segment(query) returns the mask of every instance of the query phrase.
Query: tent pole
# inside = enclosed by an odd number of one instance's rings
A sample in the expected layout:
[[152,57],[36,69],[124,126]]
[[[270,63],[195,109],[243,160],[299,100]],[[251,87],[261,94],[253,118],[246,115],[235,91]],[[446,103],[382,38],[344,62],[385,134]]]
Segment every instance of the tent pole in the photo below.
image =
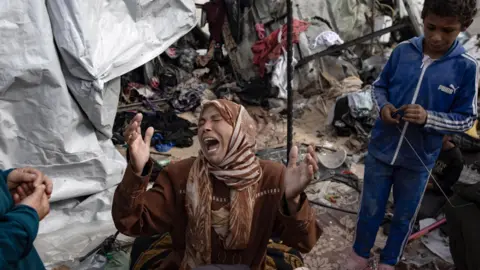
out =
[[293,49],[292,42],[293,20],[293,13],[292,0],[286,0],[287,8],[287,162],[289,159],[289,154],[292,147],[293,135],[293,96],[292,89],[293,69],[292,65]]

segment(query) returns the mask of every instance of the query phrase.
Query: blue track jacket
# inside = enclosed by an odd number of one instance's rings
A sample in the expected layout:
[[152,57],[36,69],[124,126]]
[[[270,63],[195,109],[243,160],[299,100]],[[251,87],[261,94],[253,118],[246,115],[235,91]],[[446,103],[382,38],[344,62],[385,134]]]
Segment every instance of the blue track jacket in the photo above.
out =
[[45,268],[38,254],[33,246],[33,243],[38,231],[39,219],[37,212],[29,206],[23,205],[14,206],[13,200],[9,192],[7,182],[7,177],[11,170],[6,171],[0,171],[0,269],[31,270],[43,270]]
[[380,111],[388,103],[398,108],[406,104],[419,104],[428,112],[426,124],[422,126],[401,121],[399,126],[385,124],[378,118],[373,129],[368,152],[378,159],[388,164],[415,170],[425,170],[425,166],[432,169],[441,149],[443,135],[447,134],[465,132],[471,128],[477,116],[478,77],[477,63],[475,59],[466,53],[462,45],[455,41],[451,48],[442,58],[433,60],[423,54],[423,37],[417,37],[398,45],[394,50],[378,79],[373,84],[373,95]]

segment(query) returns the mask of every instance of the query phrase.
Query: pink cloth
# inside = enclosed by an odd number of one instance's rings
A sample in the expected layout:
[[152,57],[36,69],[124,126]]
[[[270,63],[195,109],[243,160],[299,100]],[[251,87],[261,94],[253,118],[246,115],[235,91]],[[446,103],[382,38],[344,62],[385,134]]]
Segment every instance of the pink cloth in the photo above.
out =
[[264,26],[264,24],[259,23],[258,22],[255,26],[256,31],[259,39],[264,39],[266,34]]

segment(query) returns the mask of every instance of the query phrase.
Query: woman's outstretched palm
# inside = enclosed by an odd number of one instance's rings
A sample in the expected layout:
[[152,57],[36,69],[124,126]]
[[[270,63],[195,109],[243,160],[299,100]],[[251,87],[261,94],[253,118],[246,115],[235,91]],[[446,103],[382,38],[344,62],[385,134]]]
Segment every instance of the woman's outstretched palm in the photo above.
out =
[[298,152],[298,146],[293,146],[290,152],[289,161],[285,175],[284,184],[285,182],[285,195],[287,199],[292,199],[300,195],[310,183],[313,179],[315,174],[318,170],[317,158],[315,152],[314,148],[311,146],[308,147],[304,162],[298,165],[297,166]]
[[141,133],[141,122],[143,118],[143,115],[139,113],[131,120],[124,133],[124,137],[129,147],[130,163],[135,173],[141,173],[145,165],[148,161],[150,157],[150,147],[151,141],[154,131],[155,130],[151,127],[148,128],[145,134],[145,138],[142,138]]

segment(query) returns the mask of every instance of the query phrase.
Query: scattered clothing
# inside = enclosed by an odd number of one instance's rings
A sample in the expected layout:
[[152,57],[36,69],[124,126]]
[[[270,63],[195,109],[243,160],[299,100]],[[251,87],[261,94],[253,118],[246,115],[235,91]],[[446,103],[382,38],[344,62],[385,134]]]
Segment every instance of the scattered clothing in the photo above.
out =
[[376,119],[376,111],[371,96],[368,90],[364,91],[350,93],[338,98],[330,113],[329,118],[337,133],[337,135],[347,137],[355,133],[361,141],[367,141],[369,137],[369,134],[373,127]]
[[152,145],[154,145],[154,148],[159,152],[167,152],[172,149],[175,145],[171,142],[165,142],[164,138],[163,137],[160,133],[156,133],[152,138]]
[[[284,52],[278,59],[275,63],[274,69],[272,73],[271,82],[272,87],[274,87],[278,88],[278,94],[277,98],[282,99],[287,99],[288,92],[287,91],[287,82],[288,84],[287,75],[287,54],[285,50],[284,51]],[[293,49],[292,62],[292,67],[296,67],[297,61],[295,58],[294,51]]]
[[[286,47],[287,39],[287,26],[283,25],[281,28],[273,32],[268,36],[264,39],[257,41],[252,47],[252,51],[254,55],[253,63],[259,67],[259,72],[261,77],[264,77],[265,73],[265,67],[268,62],[278,59],[283,53],[283,51]],[[293,24],[292,43],[295,44],[299,42],[299,37],[300,33],[304,32],[308,29],[309,23],[299,20],[294,19]]]
[[178,85],[175,89],[174,98],[170,100],[172,107],[179,112],[185,112],[194,110],[195,108],[199,106],[203,95],[203,92],[207,89],[207,85],[198,81],[197,79],[193,78]]
[[[457,270],[475,270],[480,269],[480,230],[480,184],[473,185],[460,185],[457,190],[455,195],[451,199],[452,204],[457,207],[453,207],[447,204],[445,210],[447,221],[450,251]],[[476,198],[472,201],[472,194],[468,195],[463,193],[468,190],[472,192],[469,193],[476,193]]]
[[480,160],[478,161],[477,161],[472,164],[464,166],[464,167],[460,175],[459,181],[457,182],[464,184],[470,185],[474,185],[478,183],[480,183]]
[[424,195],[422,201],[417,217],[417,222],[424,219],[429,218],[435,218],[439,216],[442,212],[443,207],[444,207],[447,202],[447,200],[445,196],[437,193],[430,190],[427,190]]
[[439,195],[443,195],[440,189],[441,188],[446,194],[447,196],[451,196],[453,193],[452,188],[455,183],[459,180],[464,164],[462,153],[458,147],[454,146],[453,148],[446,150],[442,150],[438,158],[432,171],[433,176],[440,186],[439,188],[437,184],[433,183],[433,191]]
[[155,94],[149,86],[131,82],[129,83],[128,83],[127,87],[123,89],[122,94],[122,96],[126,103],[128,104],[133,102],[136,101],[136,97],[140,96],[147,99],[151,98],[155,96]]
[[[196,134],[195,125],[184,119],[177,116],[174,111],[170,110],[171,111],[163,112],[159,111],[152,113],[148,112],[144,112],[141,126],[142,136],[144,136],[146,129],[151,126],[155,129],[155,133],[161,134],[162,139],[157,143],[164,144],[171,144],[180,148],[190,147],[193,143],[193,138]],[[126,126],[135,115],[137,112],[122,112],[117,114],[114,124],[113,130],[114,132],[114,144],[125,144],[125,140],[123,137],[124,130]],[[158,141],[153,141],[154,145]]]
[[367,90],[351,93],[347,95],[348,99],[348,103],[350,110],[350,114],[356,119],[360,118],[371,117],[374,106],[374,102],[372,98],[372,94],[371,89],[367,89]]
[[191,75],[182,69],[178,67],[173,64],[165,64],[165,66],[163,67],[159,76],[160,84],[160,88],[163,89],[161,96],[163,98],[171,99],[172,97],[167,91],[167,89],[173,88],[177,86],[178,84],[191,78]]
[[[429,218],[437,218],[441,211],[447,200],[443,193],[450,197],[453,193],[452,188],[459,179],[464,166],[463,156],[459,148],[453,144],[453,147],[449,149],[442,149],[433,169],[432,170],[432,176],[430,180],[429,186],[425,192],[420,209],[418,213],[417,220],[421,220]],[[451,144],[451,142],[444,142],[444,144]]]
[[21,270],[34,269],[45,269],[44,265],[39,256],[33,244],[37,235],[40,221],[36,210],[26,205],[15,205],[7,185],[7,178],[11,170],[0,171],[0,223],[0,269],[17,269]]
[[243,102],[250,105],[255,105],[264,107],[268,107],[268,98],[279,96],[278,95],[277,89],[273,88],[272,87],[266,78],[258,78],[251,81],[244,83],[242,86],[241,84],[242,90],[236,94],[241,100]]
[[220,99],[226,99],[232,101],[235,99],[237,93],[241,92],[243,90],[235,83],[228,83],[230,84],[225,84],[220,86],[216,89],[215,90],[215,95]]
[[312,46],[313,49],[316,49],[317,47],[322,45],[328,47],[335,45],[339,45],[344,43],[343,41],[338,34],[332,31],[324,31],[316,37]]
[[467,152],[479,153],[480,151],[480,140],[478,139],[472,138],[472,137],[465,134],[453,134],[452,138],[455,143],[462,151]]
[[265,38],[266,37],[266,33],[264,24],[258,23],[255,25],[255,29],[257,33],[257,35],[260,40]]
[[177,60],[178,62],[178,66],[187,72],[190,73],[194,70],[196,62],[197,56],[198,55],[195,49],[191,48],[184,48],[176,50],[179,56]]

